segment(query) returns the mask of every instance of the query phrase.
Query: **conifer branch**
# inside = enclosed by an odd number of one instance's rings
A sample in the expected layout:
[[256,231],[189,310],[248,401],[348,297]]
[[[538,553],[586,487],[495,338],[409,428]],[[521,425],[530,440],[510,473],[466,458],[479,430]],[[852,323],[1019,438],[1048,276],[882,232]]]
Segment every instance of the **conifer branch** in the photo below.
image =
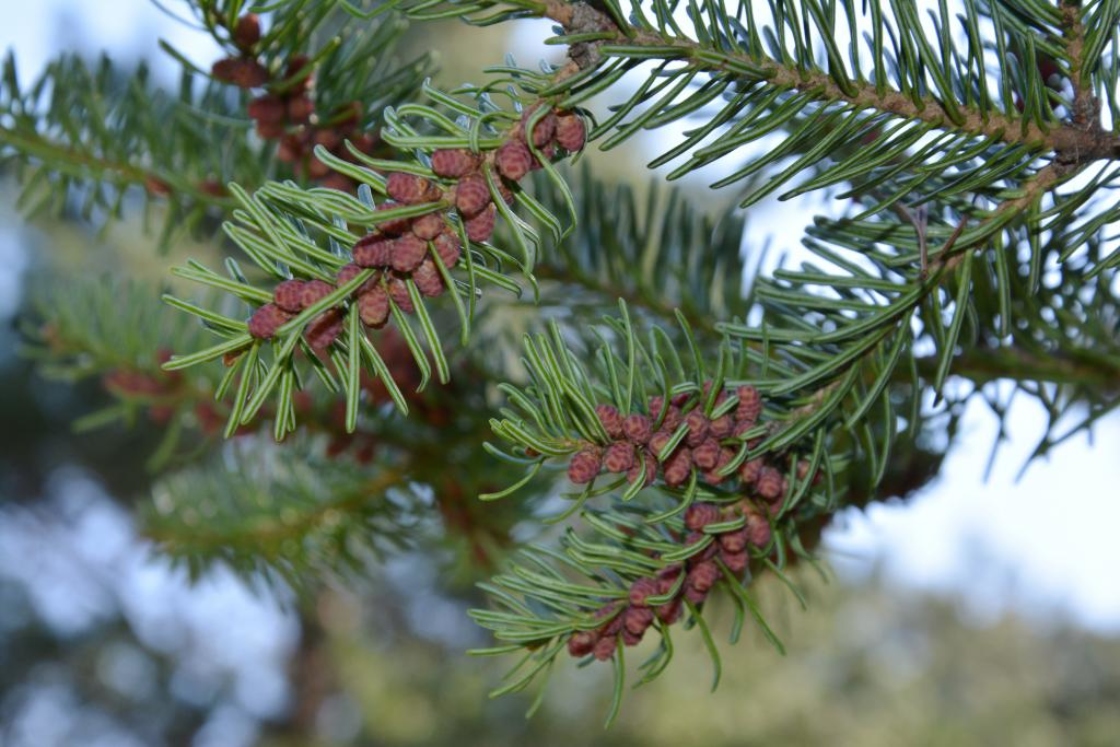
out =
[[[1051,382],[1058,385],[1083,387],[1098,393],[1098,398],[1105,400],[1117,398],[1120,394],[1120,357],[1113,358],[1087,351],[1079,355],[1057,355],[1051,352],[1042,353],[1013,345],[993,348],[978,346],[962,351],[955,359],[953,365],[954,374],[979,386],[998,380]],[[923,378],[932,379],[935,373],[938,361],[936,356],[915,357],[915,365]],[[899,378],[905,380],[905,374],[899,371]]]
[[[627,647],[653,635],[661,642],[642,670],[645,682],[666,670],[677,629],[696,629],[720,666],[705,610],[713,592],[734,604],[733,640],[749,621],[781,648],[751,591],[754,579],[811,559],[822,528],[841,507],[914,491],[937,472],[945,451],[921,445],[934,430],[953,439],[964,402],[979,395],[1003,419],[1006,404],[989,381],[1003,379],[1044,406],[1049,418],[1036,457],[1120,406],[1120,311],[1114,287],[1120,255],[1110,228],[1120,209],[1096,197],[1120,185],[1120,138],[1103,125],[1100,96],[1115,106],[1117,3],[968,2],[955,20],[942,4],[924,25],[913,4],[801,1],[773,4],[774,20],[761,22],[752,4],[692,3],[686,32],[676,0],[569,2],[558,0],[408,0],[358,8],[351,2],[295,3],[267,30],[236,1],[194,0],[204,25],[227,49],[211,75],[255,93],[249,118],[302,182],[262,179],[254,192],[235,185],[226,232],[252,265],[229,259],[221,273],[191,261],[174,272],[215,290],[223,300],[165,299],[219,339],[208,347],[192,337],[165,369],[219,372],[183,396],[228,395],[226,435],[255,433],[229,447],[233,467],[174,475],[158,491],[149,531],[195,570],[222,559],[247,572],[279,573],[293,583],[356,567],[433,514],[467,537],[469,555],[490,564],[514,522],[562,498],[568,525],[557,543],[529,547],[484,586],[491,604],[472,615],[503,644],[484,653],[524,653],[500,692],[517,691],[546,676],[559,656],[613,662],[619,703]],[[674,193],[647,203],[557,168],[594,137],[607,149],[644,130],[686,119],[701,122],[653,163],[689,156],[670,178],[743,154],[743,146],[776,136],[715,186],[737,186],[747,207],[784,188],[781,198],[835,188],[850,207],[846,216],[816,219],[803,240],[810,258],[744,284],[741,220],[704,221]],[[416,18],[460,17],[479,25],[530,16],[558,21],[570,60],[537,74],[508,64],[489,69],[485,83],[448,93],[417,82],[413,66],[391,82],[376,80],[333,39],[315,48],[300,18],[320,21],[336,7],[366,20],[392,7]],[[75,345],[42,354],[87,372],[118,365],[109,388],[138,408],[163,403],[151,357],[116,364],[104,338],[73,324]],[[482,294],[492,287],[531,297],[548,330],[524,335],[521,371],[506,372],[501,306]],[[129,183],[153,167],[88,148],[89,162],[68,163],[65,152],[42,152],[58,171]],[[611,100],[609,114],[591,131],[579,104],[649,62],[636,90]],[[502,444],[483,468],[474,458],[496,387],[506,404],[488,424]],[[355,74],[340,101],[314,78],[332,60]],[[310,390],[335,399],[331,432],[304,408]],[[362,443],[344,467],[322,457],[334,449],[340,428]],[[297,429],[297,419],[314,438],[268,443],[253,424],[270,420],[277,442]],[[393,101],[375,132],[360,105],[377,97]],[[37,129],[23,121],[20,155],[35,157]],[[457,322],[464,355],[454,354],[444,332]],[[374,33],[400,33],[387,15]],[[419,485],[431,488],[433,508],[420,502]],[[619,313],[588,318],[614,302]]]
[[161,551],[173,556],[188,552],[202,554],[219,552],[234,546],[252,547],[266,557],[281,555],[280,547],[285,541],[294,540],[298,541],[317,530],[338,522],[339,517],[355,515],[365,503],[385,500],[385,493],[402,484],[407,471],[385,467],[364,481],[356,484],[344,493],[334,492],[329,502],[309,506],[295,516],[290,512],[283,517],[273,517],[271,512],[255,523],[240,522],[227,525],[211,523],[204,527],[188,522],[185,527],[179,516],[172,521],[151,519],[146,523],[145,536],[157,544]]
[[183,179],[178,173],[126,161],[113,160],[61,142],[51,140],[34,132],[21,132],[0,126],[0,143],[19,153],[35,157],[55,170],[80,180],[112,184],[119,187],[135,186],[144,188],[150,197],[165,197],[175,195],[211,205],[224,211],[234,204],[225,194],[225,188],[214,181],[195,182]]

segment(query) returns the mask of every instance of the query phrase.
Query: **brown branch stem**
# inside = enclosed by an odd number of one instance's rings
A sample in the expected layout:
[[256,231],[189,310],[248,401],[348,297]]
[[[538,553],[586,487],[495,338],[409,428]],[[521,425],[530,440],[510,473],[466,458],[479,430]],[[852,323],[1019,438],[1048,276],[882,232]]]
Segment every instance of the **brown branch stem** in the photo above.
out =
[[[727,50],[716,53],[693,40],[630,27],[624,33],[609,15],[583,2],[568,3],[563,0],[546,0],[544,15],[562,25],[567,33],[613,32],[614,39],[582,43],[598,49],[608,42],[615,46],[677,48],[694,69],[712,71],[735,71],[748,81],[766,81],[769,86],[798,91],[823,103],[845,103],[857,109],[874,109],[982,138],[1054,153],[1058,161],[1067,164],[1085,165],[1101,159],[1120,159],[1120,136],[1101,127],[1098,117],[1090,119],[1083,101],[1074,103],[1078,113],[1073,122],[1049,129],[1005,113],[983,111],[954,102],[952,109],[931,96],[918,101],[897,90],[884,90],[869,81],[846,79],[842,87],[831,75]],[[574,44],[571,56],[580,68],[598,64],[602,55],[577,52]],[[1074,14],[1075,21],[1071,26],[1071,55],[1080,49],[1079,42],[1083,30],[1076,10]],[[1076,56],[1072,71],[1075,80],[1081,75]],[[717,64],[711,61],[714,56],[722,59]]]
[[[978,347],[962,352],[954,361],[954,373],[966,377],[978,385],[1001,379],[1017,381],[1040,381],[1062,385],[1087,387],[1102,393],[1108,400],[1120,396],[1120,360],[1110,360],[1097,356],[1075,356],[1068,353],[1030,350],[1020,346]],[[937,370],[938,356],[917,357],[916,362],[918,374],[931,379]]]

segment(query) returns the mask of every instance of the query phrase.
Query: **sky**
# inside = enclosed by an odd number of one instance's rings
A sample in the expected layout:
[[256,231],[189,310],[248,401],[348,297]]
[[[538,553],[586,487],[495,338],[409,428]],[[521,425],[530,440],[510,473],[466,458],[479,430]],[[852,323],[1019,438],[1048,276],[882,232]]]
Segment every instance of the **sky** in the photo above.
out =
[[[1045,423],[1041,409],[1022,399],[1012,408],[1007,428],[1012,438],[1002,449],[989,480],[982,480],[997,424],[981,405],[969,409],[964,422],[964,435],[935,484],[906,505],[879,504],[863,512],[846,512],[828,534],[826,554],[839,575],[856,578],[878,572],[893,583],[962,595],[962,613],[982,623],[1010,608],[1040,621],[1068,620],[1097,631],[1120,634],[1120,585],[1115,582],[1115,569],[1120,568],[1120,542],[1115,541],[1120,511],[1116,485],[1120,485],[1120,421],[1116,416],[1098,425],[1091,449],[1083,437],[1061,446],[1049,459],[1032,464],[1020,480],[1015,479],[1028,453],[1042,433]],[[0,0],[0,48],[15,50],[23,80],[29,80],[57,50],[90,39],[107,49],[128,49],[155,59],[166,59],[156,43],[161,36],[204,66],[213,56],[213,46],[204,37],[169,19],[147,0],[48,0],[37,3]],[[12,233],[0,226],[0,289],[18,286],[18,272],[24,261]],[[528,66],[547,50],[538,44],[550,27],[546,24],[524,25],[513,46],[518,60]],[[752,224],[755,232],[773,229],[776,249],[795,249],[800,236],[777,230],[789,222],[793,212],[774,211]],[[666,131],[662,136],[672,140],[680,131]]]

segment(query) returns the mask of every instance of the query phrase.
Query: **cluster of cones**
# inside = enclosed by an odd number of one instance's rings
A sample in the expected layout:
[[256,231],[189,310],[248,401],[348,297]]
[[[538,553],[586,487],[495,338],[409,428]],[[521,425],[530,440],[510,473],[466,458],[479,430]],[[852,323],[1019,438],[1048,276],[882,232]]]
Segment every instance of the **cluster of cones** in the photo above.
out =
[[760,444],[765,432],[763,396],[755,387],[747,385],[717,394],[707,413],[702,405],[711,399],[712,382],[706,382],[699,394],[680,394],[667,401],[659,395],[649,398],[646,411],[621,414],[613,405],[597,405],[596,414],[608,441],[585,444],[569,461],[568,477],[575,484],[588,484],[602,474],[625,474],[631,483],[641,479],[646,486],[660,480],[667,488],[678,489],[696,480],[732,493],[729,503],[696,502],[689,506],[684,515],[684,529],[679,535],[682,545],[691,549],[687,559],[631,583],[627,603],[610,601],[594,612],[598,625],[591,630],[576,630],[568,639],[568,651],[576,657],[591,655],[600,660],[611,659],[619,645],[636,646],[650,626],[671,624],[680,618],[684,603],[701,604],[721,578],[741,581],[749,566],[752,550],[765,555],[771,545],[773,520],[781,510],[790,488],[786,473],[795,466],[799,480],[809,479],[807,462],[793,463],[792,457],[770,454],[732,464],[745,445],[752,449]]
[[[685,601],[697,606],[702,603],[726,572],[739,581],[748,567],[750,548],[764,549],[769,545],[772,534],[768,518],[748,504],[719,505],[699,501],[688,508],[685,515],[684,545],[696,548],[696,552],[683,562],[670,565],[653,575],[632,581],[626,603],[610,602],[595,612],[595,618],[603,621],[592,630],[576,630],[568,639],[568,652],[577,658],[591,654],[598,660],[608,660],[613,656],[620,642],[627,646],[637,645],[654,622],[668,626],[680,619]],[[705,530],[709,525],[732,524],[735,528],[719,531]]]
[[254,121],[257,134],[263,139],[278,141],[277,157],[280,161],[291,164],[298,176],[318,181],[323,186],[348,191],[355,187],[351,179],[334,171],[313,156],[314,146],[321,145],[344,160],[355,160],[345,146],[345,140],[362,153],[371,154],[380,142],[377,135],[361,131],[362,106],[358,101],[328,113],[317,112],[312,92],[313,77],[309,59],[303,55],[295,55],[288,62],[281,76],[276,77],[259,59],[261,28],[256,14],[245,14],[230,28],[230,38],[238,53],[215,61],[211,71],[213,78],[247,90],[265,88],[265,92],[250,101],[246,112]]
[[[716,417],[708,416],[698,404],[707,399],[710,381],[699,398],[688,394],[677,395],[666,404],[661,396],[650,397],[647,413],[633,413],[623,416],[614,406],[602,404],[596,407],[596,413],[611,442],[605,445],[588,443],[570,459],[568,477],[575,484],[587,484],[603,472],[626,474],[630,483],[641,477],[648,486],[659,476],[668,487],[677,488],[687,484],[695,470],[699,479],[711,485],[722,485],[737,477],[753,494],[776,505],[787,493],[788,485],[783,472],[767,456],[748,460],[731,472],[726,469],[740,450],[745,435],[758,427],[763,410],[763,400],[757,389],[751,386],[740,386],[735,393],[721,392],[715,400],[713,411],[727,409],[721,406],[733,395],[737,400],[735,409]],[[683,424],[688,430],[662,462],[658,459]],[[747,446],[753,446],[758,442],[751,438]]]
[[[504,143],[490,153],[475,153],[462,149],[435,150],[431,155],[432,178],[405,171],[389,173],[384,189],[390,198],[376,208],[379,213],[403,206],[431,204],[433,210],[414,217],[381,219],[372,231],[358,240],[351,249],[352,262],[339,270],[334,285],[323,280],[286,279],[275,287],[272,302],[259,307],[248,321],[249,335],[259,339],[270,339],[284,323],[366,269],[376,272],[353,293],[350,304],[342,303],[319,314],[304,330],[305,338],[314,350],[324,352],[340,334],[348,308],[355,308],[366,326],[380,329],[389,321],[393,305],[404,313],[413,313],[416,304],[407,284],[410,279],[421,296],[437,297],[447,290],[447,274],[459,261],[463,251],[461,235],[474,242],[488,241],[495,228],[497,212],[494,199],[514,200],[511,185],[542,164],[527,144],[531,142],[539,154],[555,156],[560,148],[569,152],[583,148],[586,135],[583,121],[575,112],[527,109],[518,123],[511,128]],[[496,173],[493,190],[485,171],[492,166]],[[454,206],[454,217],[447,206]]]
[[[383,327],[389,319],[391,302],[407,314],[415,310],[405,279],[411,277],[422,294],[435,297],[445,290],[444,282],[432,255],[438,256],[444,267],[450,269],[458,263],[461,253],[460,240],[453,234],[441,234],[432,242],[423,241],[411,232],[406,235],[402,233],[391,240],[393,246],[380,248],[385,252],[385,265],[371,263],[361,241],[354,249],[354,262],[340,268],[333,284],[320,279],[291,279],[280,282],[273,290],[273,300],[259,307],[248,320],[248,331],[254,338],[267,339],[273,337],[281,326],[301,312],[324,298],[368,268],[380,268],[353,292],[347,304],[346,299],[320,313],[305,327],[303,334],[309,345],[317,352],[325,352],[341,333],[348,310],[355,309],[366,325],[375,328]],[[401,258],[405,251],[412,252],[412,257],[406,265]]]

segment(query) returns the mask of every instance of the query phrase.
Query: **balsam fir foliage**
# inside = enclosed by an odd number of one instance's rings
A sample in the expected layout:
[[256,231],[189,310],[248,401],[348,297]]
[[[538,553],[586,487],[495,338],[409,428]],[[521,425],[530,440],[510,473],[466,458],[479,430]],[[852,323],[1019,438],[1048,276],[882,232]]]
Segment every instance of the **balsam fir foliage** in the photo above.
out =
[[[929,4],[809,0],[764,3],[393,0],[381,3],[320,0],[267,5],[230,0],[188,0],[197,21],[228,53],[209,69],[186,62],[177,97],[153,89],[142,69],[130,80],[103,61],[96,74],[70,57],[55,63],[29,92],[20,90],[9,58],[0,95],[0,153],[17,164],[28,206],[83,212],[103,222],[127,216],[136,190],[163,213],[162,246],[181,228],[220,219],[220,269],[190,259],[172,273],[206,291],[165,293],[159,312],[143,292],[90,286],[75,294],[45,294],[30,336],[45,368],[101,376],[116,404],[95,422],[144,411],[172,432],[152,463],[162,474],[145,523],[159,546],[198,573],[215,561],[308,589],[329,576],[371,573],[382,554],[444,537],[493,577],[480,584],[491,603],[473,614],[499,643],[484,653],[522,655],[500,693],[535,685],[559,659],[612,660],[619,708],[631,645],[656,639],[638,682],[666,672],[678,629],[702,635],[719,673],[719,650],[706,614],[713,594],[731,600],[733,642],[750,625],[782,649],[750,587],[759,575],[787,581],[783,568],[813,558],[822,529],[839,509],[912,493],[936,475],[966,402],[980,396],[1002,419],[1012,396],[1031,396],[1051,414],[1034,456],[1087,429],[1120,402],[1120,314],[1117,285],[1120,166],[1120,3],[1017,0]],[[408,23],[451,18],[480,26],[533,17],[551,25],[568,61],[531,70],[508,61],[454,91],[431,85],[429,59],[399,65],[391,51]],[[681,120],[691,128],[651,161],[677,179],[716,163],[732,166],[713,186],[737,191],[739,207],[712,219],[681,191],[607,186],[594,177],[596,152]],[[814,218],[802,241],[809,259],[767,271],[745,207],[814,193],[836,199],[834,216]],[[145,350],[107,344],[115,325],[131,330],[138,313],[169,320]],[[536,526],[538,542],[518,548],[511,528]],[[607,108],[597,121],[586,108],[594,97]]]

